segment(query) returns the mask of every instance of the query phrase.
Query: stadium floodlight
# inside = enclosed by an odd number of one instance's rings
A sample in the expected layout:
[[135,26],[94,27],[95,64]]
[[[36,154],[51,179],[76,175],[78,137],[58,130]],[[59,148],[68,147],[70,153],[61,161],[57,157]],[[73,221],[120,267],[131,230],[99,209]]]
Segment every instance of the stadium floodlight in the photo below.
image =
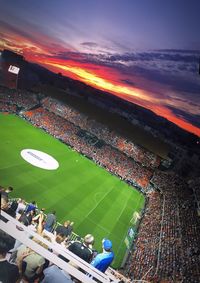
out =
[[20,68],[12,65],[10,65],[8,69],[8,72],[10,72],[14,74],[18,75],[18,74],[20,70]]
[[12,65],[10,65],[8,69],[8,72],[12,73],[17,75],[16,80],[16,90],[18,87],[18,76],[20,69],[19,67]]

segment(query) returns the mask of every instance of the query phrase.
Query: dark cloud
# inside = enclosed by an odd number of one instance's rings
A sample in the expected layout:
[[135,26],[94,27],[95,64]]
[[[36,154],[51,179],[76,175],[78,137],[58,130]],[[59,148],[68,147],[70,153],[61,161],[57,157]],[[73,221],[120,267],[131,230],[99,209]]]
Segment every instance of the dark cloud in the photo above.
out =
[[156,50],[153,50],[159,52],[175,53],[183,53],[196,54],[200,54],[200,50],[194,50],[180,49],[160,49]]
[[65,50],[67,51],[56,51],[56,52],[55,56],[51,56],[54,58],[56,58],[66,60],[74,60],[82,62],[86,60],[86,58],[84,54],[84,53],[75,52],[69,51]]
[[152,81],[169,86],[174,90],[177,91],[188,92],[198,94],[200,93],[200,80],[194,81],[189,78],[172,74],[165,72],[160,71],[162,70],[157,70],[147,69],[143,67],[138,66],[134,66],[130,68],[129,67],[129,72],[132,72],[132,74],[138,75],[151,81]]
[[167,107],[178,117],[185,120],[190,123],[197,127],[200,127],[200,114],[198,115],[191,114],[187,112],[177,108],[170,106]]
[[128,79],[122,79],[121,81],[124,83],[134,87],[136,86],[136,83],[133,82]]
[[152,61],[156,60],[167,61],[177,62],[192,63],[198,62],[199,58],[199,54],[197,53],[189,53],[184,54],[178,53],[174,53],[156,52],[139,52],[135,53],[130,53],[118,54],[114,54],[106,58],[107,61],[115,62],[116,61],[132,62],[139,61]]
[[82,42],[81,45],[83,46],[90,47],[95,48],[93,47],[98,47],[98,44],[94,42]]
[[198,106],[199,108],[199,113],[200,111],[200,104],[198,102],[198,97],[196,100],[196,104],[195,101],[196,96],[195,96],[191,94],[184,94],[184,96],[177,98],[179,97],[176,97],[176,101],[182,102],[185,103],[190,106],[195,108],[196,107]]
[[89,42],[84,42],[80,43],[81,47],[83,47],[85,51],[86,50],[92,53],[88,54],[89,55],[91,56],[96,55],[103,55],[103,54],[107,56],[113,52],[112,48],[105,45],[106,44],[101,44],[94,42],[93,42],[87,41]]

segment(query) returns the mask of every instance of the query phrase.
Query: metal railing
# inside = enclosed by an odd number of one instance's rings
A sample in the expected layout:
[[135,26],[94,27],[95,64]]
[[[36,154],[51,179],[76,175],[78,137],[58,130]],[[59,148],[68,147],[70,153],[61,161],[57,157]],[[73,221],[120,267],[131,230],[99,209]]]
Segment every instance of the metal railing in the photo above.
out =
[[[59,244],[55,243],[52,243],[33,231],[28,227],[25,226],[15,219],[3,211],[1,211],[1,215],[8,221],[6,222],[0,219],[0,229],[2,230],[22,243],[26,246],[30,248],[38,254],[39,254],[75,278],[79,280],[84,283],[93,283],[97,281],[104,283],[111,282],[115,283],[119,282],[119,280],[101,272],[77,256]],[[29,238],[31,236],[35,238],[50,248],[53,252],[51,252]],[[58,257],[57,254],[61,255],[69,262],[67,262]],[[56,254],[53,254],[54,250]],[[21,228],[20,230],[17,228]]]

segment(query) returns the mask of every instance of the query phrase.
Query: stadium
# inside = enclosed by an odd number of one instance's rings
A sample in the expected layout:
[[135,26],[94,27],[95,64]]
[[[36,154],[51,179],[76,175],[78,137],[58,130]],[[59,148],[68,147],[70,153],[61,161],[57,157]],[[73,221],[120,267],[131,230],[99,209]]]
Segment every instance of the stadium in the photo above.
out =
[[[193,205],[194,199],[188,184],[181,177],[169,170],[159,170],[162,161],[161,157],[131,142],[125,141],[115,130],[111,131],[102,124],[96,122],[69,105],[48,96],[21,90],[17,90],[1,87],[0,94],[0,102],[1,162],[0,172],[2,189],[11,186],[15,189],[10,195],[9,208],[15,200],[24,199],[27,204],[34,200],[37,204],[38,212],[44,207],[46,215],[56,209],[57,222],[61,223],[68,219],[74,222],[73,237],[78,238],[83,238],[85,234],[91,233],[95,238],[94,250],[101,250],[101,239],[108,238],[112,240],[115,257],[109,272],[116,275],[113,280],[124,280],[123,282],[186,282],[199,282],[199,219]],[[25,149],[33,158],[48,163],[40,153],[47,154],[57,161],[56,166],[46,170],[40,166],[34,164],[22,154]],[[192,185],[196,188],[196,196],[198,197],[198,181]],[[6,211],[12,215],[9,209],[2,209]]]
[[95,0],[74,1],[70,0],[50,1],[7,0],[1,2],[0,17],[0,188],[1,199],[0,222],[0,283],[200,283],[200,76],[200,16],[200,0],[140,1]]

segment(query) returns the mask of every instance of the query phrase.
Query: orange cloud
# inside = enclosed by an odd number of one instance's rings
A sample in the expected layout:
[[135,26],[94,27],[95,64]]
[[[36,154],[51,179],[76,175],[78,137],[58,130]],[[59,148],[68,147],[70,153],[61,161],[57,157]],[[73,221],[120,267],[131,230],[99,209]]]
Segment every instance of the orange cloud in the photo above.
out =
[[97,74],[96,74],[94,70],[83,69],[82,67],[77,65],[71,64],[67,61],[65,65],[58,63],[51,62],[45,61],[43,64],[54,67],[65,72],[65,70],[68,74],[69,72],[75,75],[81,80],[87,84],[88,84],[99,89],[104,90],[120,95],[120,94],[124,94],[147,101],[152,100],[149,96],[142,91],[135,88],[135,89],[125,85],[114,82],[111,81],[111,78],[106,78],[105,74],[104,72],[104,77]]

